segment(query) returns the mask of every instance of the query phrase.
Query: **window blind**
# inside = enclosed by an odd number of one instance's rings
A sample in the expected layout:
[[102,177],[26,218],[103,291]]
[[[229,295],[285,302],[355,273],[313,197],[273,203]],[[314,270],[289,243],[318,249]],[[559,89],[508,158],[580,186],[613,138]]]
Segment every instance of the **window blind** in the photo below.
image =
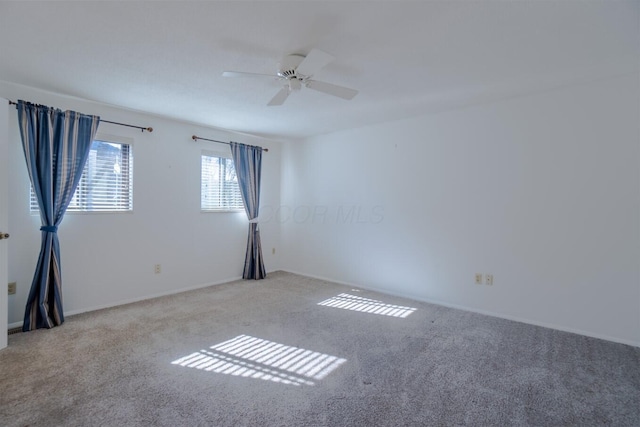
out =
[[220,211],[243,210],[244,208],[234,165],[233,160],[229,158],[207,155],[203,154],[201,161],[201,210],[206,211]]
[[[98,212],[121,211],[131,211],[133,207],[133,190],[132,186],[133,166],[133,159],[130,145],[105,141],[94,140],[79,183],[66,212]],[[30,202],[31,210],[35,212],[39,209],[33,188],[32,187]]]

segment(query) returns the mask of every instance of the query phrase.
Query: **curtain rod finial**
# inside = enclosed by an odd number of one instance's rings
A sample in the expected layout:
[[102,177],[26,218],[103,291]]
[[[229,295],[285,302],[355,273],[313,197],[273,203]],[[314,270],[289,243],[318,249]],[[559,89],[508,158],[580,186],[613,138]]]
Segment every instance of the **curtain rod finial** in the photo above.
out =
[[198,139],[198,137],[196,135],[192,135],[192,139],[195,141],[199,140]]
[[147,127],[149,128],[143,129],[151,133],[152,131],[153,133],[153,128],[151,127]]

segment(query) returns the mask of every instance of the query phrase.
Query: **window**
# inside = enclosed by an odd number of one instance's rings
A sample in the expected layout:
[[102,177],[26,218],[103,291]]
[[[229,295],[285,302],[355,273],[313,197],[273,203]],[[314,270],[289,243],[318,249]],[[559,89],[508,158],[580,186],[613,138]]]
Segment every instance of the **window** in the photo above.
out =
[[244,208],[235,170],[234,164],[232,159],[214,154],[202,154],[201,161],[201,211],[226,211],[243,210]]
[[[81,178],[66,212],[97,212],[132,211],[132,188],[133,158],[130,144],[99,140],[93,140],[91,148]],[[36,211],[40,210],[32,187],[31,192],[31,210]]]

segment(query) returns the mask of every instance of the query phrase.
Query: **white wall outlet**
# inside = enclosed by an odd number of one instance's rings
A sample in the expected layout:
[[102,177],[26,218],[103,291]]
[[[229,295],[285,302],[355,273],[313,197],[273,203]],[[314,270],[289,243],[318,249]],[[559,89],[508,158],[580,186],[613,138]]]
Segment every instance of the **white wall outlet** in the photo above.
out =
[[476,273],[475,276],[475,284],[481,285],[483,282],[483,278],[481,273]]
[[154,273],[156,274],[160,274],[161,272],[161,265],[159,264],[155,264],[154,269]]
[[486,285],[493,285],[493,281],[494,279],[492,274],[486,274],[485,278],[487,279],[485,281]]

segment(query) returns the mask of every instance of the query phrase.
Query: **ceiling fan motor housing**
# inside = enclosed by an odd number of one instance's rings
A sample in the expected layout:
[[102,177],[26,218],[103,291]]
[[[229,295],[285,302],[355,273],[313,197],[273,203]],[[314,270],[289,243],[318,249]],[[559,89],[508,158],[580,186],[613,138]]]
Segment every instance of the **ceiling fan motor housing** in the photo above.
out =
[[304,76],[299,76],[295,73],[298,66],[302,61],[305,57],[301,55],[297,54],[293,54],[285,57],[282,61],[279,67],[278,75],[289,80],[294,79],[303,80]]

